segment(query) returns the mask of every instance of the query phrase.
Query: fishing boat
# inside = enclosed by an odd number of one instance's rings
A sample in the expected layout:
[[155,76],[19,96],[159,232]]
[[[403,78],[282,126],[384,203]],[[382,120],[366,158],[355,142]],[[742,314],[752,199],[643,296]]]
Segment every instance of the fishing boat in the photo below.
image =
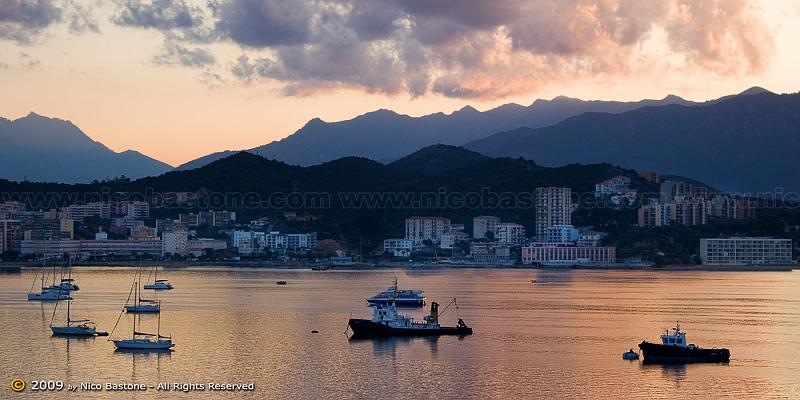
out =
[[170,290],[174,287],[165,279],[158,279],[157,275],[158,267],[154,267],[154,283],[150,284],[146,284],[142,287],[145,289],[152,290]]
[[[145,351],[168,350],[175,346],[172,340],[171,336],[164,336],[160,334],[160,327],[161,315],[159,312],[157,320],[157,329],[155,334],[137,331],[137,319],[139,327],[141,325],[140,316],[133,316],[133,322],[132,337],[129,339],[116,339],[112,341],[118,350],[141,350]],[[157,306],[160,308],[160,302],[157,302]]]
[[[88,319],[74,320],[71,317],[71,304],[72,300],[66,300],[67,305],[66,325],[60,326],[55,326],[51,320],[50,328],[54,336],[97,336],[103,334],[103,332],[97,332],[94,322]],[[53,316],[54,318],[58,304],[57,302],[54,311]]]
[[394,304],[399,307],[421,307],[425,305],[425,297],[422,290],[402,290],[398,289],[397,278],[394,278],[392,285],[388,289],[373,296],[367,299],[367,302],[372,305],[389,304]]
[[[350,319],[348,323],[356,338],[384,337],[399,336],[429,336],[452,335],[464,336],[473,334],[472,329],[465,324],[463,320],[459,318],[456,327],[448,327],[439,325],[439,304],[432,301],[430,314],[424,317],[423,321],[415,321],[412,316],[398,314],[395,303],[373,305],[373,316],[371,320],[365,319]],[[457,303],[454,298],[442,312],[443,313],[452,305]]]
[[693,344],[688,344],[686,338],[686,333],[681,331],[680,324],[676,322],[676,327],[672,329],[672,333],[667,329],[661,336],[662,344],[652,343],[645,341],[639,344],[645,363],[692,363],[709,362],[713,363],[728,362],[730,358],[730,351],[725,348],[713,348],[709,349],[701,348]]

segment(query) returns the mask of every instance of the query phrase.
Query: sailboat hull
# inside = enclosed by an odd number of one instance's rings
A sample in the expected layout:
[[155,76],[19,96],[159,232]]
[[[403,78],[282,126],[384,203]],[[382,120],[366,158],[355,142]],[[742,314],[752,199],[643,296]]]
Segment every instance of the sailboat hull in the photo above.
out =
[[60,336],[94,336],[97,334],[96,329],[87,327],[73,326],[68,327],[51,327],[53,335]]
[[53,301],[68,300],[72,300],[72,297],[67,294],[62,293],[50,292],[44,292],[42,293],[29,293],[27,297],[28,301]]
[[155,305],[130,305],[125,307],[126,312],[131,313],[160,313],[160,307]]
[[154,341],[143,339],[125,339],[121,340],[112,340],[117,349],[134,350],[163,350],[172,348],[174,345],[171,340],[162,340]]

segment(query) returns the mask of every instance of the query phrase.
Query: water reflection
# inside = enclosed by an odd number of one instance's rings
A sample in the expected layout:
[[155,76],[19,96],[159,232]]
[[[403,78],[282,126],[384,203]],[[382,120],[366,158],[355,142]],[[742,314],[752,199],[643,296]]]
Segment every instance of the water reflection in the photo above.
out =
[[411,336],[383,338],[365,338],[353,335],[349,340],[351,344],[359,345],[368,343],[372,345],[372,350],[373,356],[380,358],[385,358],[396,359],[398,348],[404,347],[408,347],[415,343],[419,343],[428,346],[432,357],[436,358],[438,351],[438,346],[439,336],[429,336],[417,337]]

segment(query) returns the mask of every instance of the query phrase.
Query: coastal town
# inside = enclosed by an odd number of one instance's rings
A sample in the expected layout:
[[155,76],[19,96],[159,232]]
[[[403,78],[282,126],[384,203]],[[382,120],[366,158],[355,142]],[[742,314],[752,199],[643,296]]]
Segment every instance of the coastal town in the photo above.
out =
[[[185,212],[159,217],[170,212],[145,200],[89,202],[45,210],[31,210],[23,202],[11,201],[0,203],[0,254],[5,262],[35,261],[43,258],[63,258],[85,261],[128,261],[140,258],[163,261],[267,262],[272,264],[315,265],[432,265],[614,268],[641,268],[654,266],[653,260],[641,255],[620,256],[615,245],[608,240],[609,234],[592,226],[575,226],[572,216],[580,205],[570,187],[536,187],[534,207],[529,221],[509,221],[493,215],[475,215],[463,221],[436,215],[412,215],[404,218],[404,236],[383,238],[378,246],[348,246],[333,238],[319,237],[316,231],[297,231],[297,227],[312,226],[317,217],[312,212],[284,211],[253,219],[238,217],[234,210],[212,210]],[[632,186],[631,177],[620,175],[596,183],[593,197],[612,207],[635,208],[638,219],[634,229],[644,230],[669,226],[700,226],[715,220],[750,220],[756,218],[758,200],[716,192],[706,186],[681,180],[663,179],[655,172],[641,172],[639,177],[659,187],[658,195],[647,198]],[[791,267],[795,265],[794,244],[791,238],[718,235],[700,238],[697,244],[698,265],[726,267]],[[291,234],[279,228],[293,225]]]

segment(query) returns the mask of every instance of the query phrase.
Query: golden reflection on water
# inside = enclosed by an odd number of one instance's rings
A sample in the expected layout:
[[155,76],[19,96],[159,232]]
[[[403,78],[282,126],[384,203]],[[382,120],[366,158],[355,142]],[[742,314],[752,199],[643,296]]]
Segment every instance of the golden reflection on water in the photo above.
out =
[[[34,271],[0,275],[0,337],[2,341],[3,383],[15,377],[101,383],[240,383],[255,382],[256,393],[169,392],[175,398],[591,398],[595,399],[701,397],[763,398],[774,397],[800,398],[800,272],[549,271],[488,269],[390,270],[353,272],[198,268],[163,272],[177,289],[147,294],[163,301],[162,332],[173,335],[176,345],[173,353],[116,352],[107,338],[69,339],[50,337],[49,327],[53,304],[25,301]],[[461,339],[455,337],[349,340],[345,334],[347,318],[371,316],[363,299],[387,287],[396,275],[402,287],[424,289],[429,300],[447,304],[455,296],[459,303],[441,318],[452,324],[460,317],[475,329],[474,335]],[[622,353],[645,339],[656,340],[660,331],[680,320],[691,342],[704,346],[729,346],[733,356],[729,365],[703,364],[680,366],[645,365],[620,359]],[[132,269],[78,269],[74,274],[81,287],[73,303],[73,316],[93,318],[101,330],[111,331],[131,285]],[[165,394],[150,390],[143,392],[80,392],[80,398],[150,398]],[[131,334],[130,316],[123,315],[114,335],[119,337]],[[66,398],[68,393],[26,393],[33,398]],[[142,316],[147,331],[155,327],[155,316]],[[7,384],[2,384],[0,399],[12,396]],[[287,286],[276,285],[275,280],[288,280]],[[418,318],[425,310],[410,310]]]

